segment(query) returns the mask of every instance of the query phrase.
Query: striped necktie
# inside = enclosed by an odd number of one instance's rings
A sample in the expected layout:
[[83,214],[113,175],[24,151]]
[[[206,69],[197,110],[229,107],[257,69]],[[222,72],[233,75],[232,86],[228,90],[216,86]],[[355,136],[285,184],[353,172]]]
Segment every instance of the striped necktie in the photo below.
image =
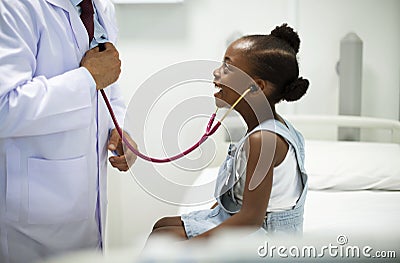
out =
[[93,40],[94,32],[94,9],[92,4],[92,0],[83,0],[79,5],[81,8],[81,13],[80,17],[87,31],[89,39],[89,43],[90,45],[92,38]]

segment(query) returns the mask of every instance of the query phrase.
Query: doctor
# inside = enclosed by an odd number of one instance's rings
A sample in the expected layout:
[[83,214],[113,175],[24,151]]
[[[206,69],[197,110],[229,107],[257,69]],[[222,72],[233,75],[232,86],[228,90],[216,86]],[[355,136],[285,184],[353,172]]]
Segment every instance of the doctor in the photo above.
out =
[[[104,103],[96,91],[104,88],[110,99],[118,120],[122,123],[125,109],[119,88],[114,83],[120,75],[120,62],[118,53],[114,46],[117,32],[113,7],[109,0],[93,0],[92,25],[83,22],[87,13],[87,0],[25,0],[0,0],[0,7],[0,262],[29,262],[70,251],[91,248],[102,249],[106,219],[107,192],[106,185],[107,149],[115,151],[120,155],[110,158],[111,165],[125,172],[128,168],[127,158],[132,164],[136,157],[133,153],[123,152],[120,139],[113,127]],[[107,42],[105,51],[101,52],[96,47],[99,42]],[[92,0],[88,0],[91,8]]]

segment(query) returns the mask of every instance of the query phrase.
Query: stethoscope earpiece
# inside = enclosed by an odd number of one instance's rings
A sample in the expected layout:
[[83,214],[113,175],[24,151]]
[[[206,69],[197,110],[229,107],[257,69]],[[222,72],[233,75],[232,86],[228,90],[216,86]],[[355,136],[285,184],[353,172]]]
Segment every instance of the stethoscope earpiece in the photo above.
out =
[[255,85],[251,85],[249,89],[250,89],[250,92],[256,92],[258,89],[259,88]]

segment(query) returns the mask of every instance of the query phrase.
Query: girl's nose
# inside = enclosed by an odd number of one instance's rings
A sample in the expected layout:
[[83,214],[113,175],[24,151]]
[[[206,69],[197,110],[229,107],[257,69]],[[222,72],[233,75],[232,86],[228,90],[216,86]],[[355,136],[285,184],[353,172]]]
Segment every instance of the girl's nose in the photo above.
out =
[[221,67],[217,68],[213,71],[214,78],[215,77],[216,78],[220,78],[220,69]]

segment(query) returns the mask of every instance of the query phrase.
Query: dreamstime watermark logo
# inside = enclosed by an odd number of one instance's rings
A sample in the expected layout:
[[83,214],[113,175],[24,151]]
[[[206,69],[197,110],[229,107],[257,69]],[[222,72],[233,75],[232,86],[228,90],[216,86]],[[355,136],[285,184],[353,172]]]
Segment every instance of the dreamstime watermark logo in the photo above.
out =
[[[176,155],[189,148],[202,137],[210,117],[216,108],[216,104],[225,104],[213,96],[218,91],[213,84],[214,78],[213,71],[222,68],[220,61],[197,60],[178,63],[165,68],[146,79],[134,93],[128,105],[124,122],[123,128],[136,142],[140,152],[148,156],[161,159]],[[129,169],[135,180],[147,193],[164,202],[177,205],[197,205],[207,203],[214,198],[214,188],[217,176],[199,185],[191,185],[195,177],[199,172],[210,165],[216,157],[218,151],[227,152],[227,149],[218,149],[214,135],[209,137],[200,147],[182,158],[167,164],[159,164],[137,159],[135,164]],[[249,87],[255,83],[246,73],[232,66],[229,79],[227,83],[220,80],[222,85],[229,88],[239,95],[244,93]],[[256,118],[260,120],[266,116],[273,116],[269,103],[261,91],[257,100],[257,105],[253,105],[254,98],[252,94],[246,95],[244,99],[254,113]],[[224,131],[225,142],[232,142],[231,129],[223,122],[218,132]],[[215,124],[224,113],[224,108],[217,116]],[[185,194],[191,192],[189,200],[184,200]],[[260,181],[259,177],[254,183],[255,188]],[[238,113],[233,112],[229,114],[238,117]],[[268,169],[265,164],[259,164],[264,169]],[[243,130],[247,130],[243,122],[242,122]],[[235,183],[235,180],[229,180],[231,184]],[[264,96],[265,101],[261,102]],[[238,127],[234,127],[236,132]]]
[[274,258],[322,258],[326,257],[337,258],[396,258],[396,251],[392,250],[375,250],[370,246],[365,246],[349,245],[348,242],[349,241],[346,235],[339,235],[336,240],[336,244],[328,243],[330,244],[317,247],[312,245],[308,246],[290,246],[290,247],[283,245],[278,246],[274,245],[270,245],[267,241],[257,249],[258,256],[265,258],[265,257]]

